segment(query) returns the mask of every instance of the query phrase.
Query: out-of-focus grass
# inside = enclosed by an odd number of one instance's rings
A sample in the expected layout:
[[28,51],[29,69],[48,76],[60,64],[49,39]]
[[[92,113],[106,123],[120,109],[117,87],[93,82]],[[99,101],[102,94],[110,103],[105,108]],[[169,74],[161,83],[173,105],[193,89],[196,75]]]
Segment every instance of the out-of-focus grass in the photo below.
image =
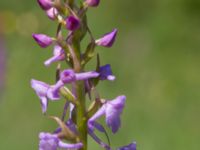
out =
[[[137,141],[139,150],[198,150],[200,147],[199,141],[200,137],[200,121],[199,117],[200,109],[200,41],[200,2],[197,0],[170,0],[166,1],[154,0],[150,1],[146,0],[134,0],[118,1],[111,0],[107,1],[102,1],[99,8],[89,10],[89,24],[96,38],[102,34],[109,31],[114,27],[119,28],[119,35],[115,45],[112,49],[96,48],[102,57],[102,63],[111,63],[117,78],[116,82],[102,82],[98,88],[102,96],[111,99],[115,97],[119,94],[123,94],[127,95],[127,101],[126,108],[122,116],[122,126],[120,131],[115,136],[109,132],[112,143],[114,147],[129,143],[133,140]],[[38,141],[38,132],[43,131],[51,131],[56,128],[56,123],[42,116],[39,101],[31,88],[29,83],[31,78],[35,78],[47,82],[52,83],[54,79],[54,75],[55,65],[49,68],[43,67],[43,61],[52,55],[51,49],[40,49],[34,42],[31,37],[32,32],[39,32],[55,35],[55,23],[48,20],[35,1],[16,0],[8,1],[1,0],[0,3],[0,14],[7,13],[6,17],[0,22],[6,24],[7,60],[6,90],[0,104],[0,142],[0,149],[13,150],[37,149]],[[49,104],[49,114],[61,114],[63,101]],[[100,150],[100,147],[90,140],[90,149]]]

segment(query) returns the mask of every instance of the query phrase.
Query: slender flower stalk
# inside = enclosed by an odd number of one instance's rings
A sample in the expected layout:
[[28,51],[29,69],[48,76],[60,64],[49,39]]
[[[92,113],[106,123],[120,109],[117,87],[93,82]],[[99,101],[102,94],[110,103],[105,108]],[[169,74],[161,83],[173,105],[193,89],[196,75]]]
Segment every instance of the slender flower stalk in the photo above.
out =
[[[114,149],[110,145],[109,138],[104,126],[98,122],[98,119],[103,116],[105,117],[105,124],[110,128],[113,133],[117,133],[121,126],[121,115],[125,106],[126,97],[124,95],[118,96],[112,100],[103,99],[99,94],[96,87],[102,80],[113,81],[117,78],[113,74],[110,64],[100,66],[100,57],[94,49],[98,46],[106,47],[110,48],[115,42],[118,30],[116,28],[110,32],[105,34],[100,38],[96,40],[95,39],[87,23],[87,14],[88,8],[99,6],[101,0],[83,0],[79,6],[75,0],[64,0],[63,2],[60,0],[38,0],[38,3],[42,9],[53,22],[54,20],[58,24],[55,37],[51,37],[44,34],[34,34],[32,35],[34,39],[41,48],[49,48],[51,45],[54,46],[52,56],[44,62],[44,65],[48,67],[53,63],[57,64],[56,75],[56,81],[52,84],[48,84],[44,82],[33,79],[31,81],[31,86],[40,100],[42,111],[42,113],[48,115],[48,103],[60,100],[62,96],[65,100],[65,105],[60,109],[63,109],[61,117],[53,116],[48,116],[58,123],[59,127],[53,132],[41,132],[39,135],[39,150],[52,150],[63,149],[88,150],[88,135],[92,137],[103,149],[110,150]],[[88,62],[95,57],[96,55],[97,63],[96,68],[88,71],[85,68]],[[81,49],[81,42],[88,33],[91,38],[86,49],[84,50]],[[118,150],[136,150],[136,145],[134,141],[131,144],[118,148]],[[96,131],[106,135],[108,139],[108,143],[105,142],[97,136]],[[62,70],[60,68],[63,63],[66,63],[69,67]],[[91,101],[87,102],[87,96],[88,94]],[[68,35],[64,36],[66,32],[67,29]],[[87,103],[91,103],[88,108]]]

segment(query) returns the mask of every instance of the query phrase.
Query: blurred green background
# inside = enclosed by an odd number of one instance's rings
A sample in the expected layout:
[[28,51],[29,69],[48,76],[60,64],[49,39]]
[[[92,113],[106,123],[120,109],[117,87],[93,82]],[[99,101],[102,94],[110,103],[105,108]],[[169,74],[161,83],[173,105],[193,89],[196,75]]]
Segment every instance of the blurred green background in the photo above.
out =
[[[122,126],[119,132],[115,136],[108,130],[112,145],[116,147],[130,143],[133,140],[137,141],[138,146],[138,150],[200,150],[200,120],[199,116],[200,112],[200,0],[126,0],[122,1],[118,0],[102,0],[100,6],[95,9],[90,9],[88,15],[90,27],[95,36],[98,37],[115,27],[119,29],[119,33],[116,43],[111,49],[97,48],[97,51],[101,54],[102,64],[111,63],[114,73],[117,77],[116,81],[112,83],[104,81],[97,87],[103,97],[111,99],[120,94],[125,94],[127,98],[126,108],[123,113],[122,118]],[[0,109],[0,149],[11,150],[36,150],[38,147],[38,133],[41,131],[52,131],[57,127],[56,123],[42,116],[38,98],[30,87],[30,79],[33,78],[50,83],[54,81],[55,64],[48,68],[44,67],[43,62],[53,54],[51,48],[45,49],[41,49],[33,40],[31,36],[33,32],[54,35],[57,24],[48,19],[35,0],[11,0],[13,1],[0,0],[0,26],[4,27],[4,33],[6,41],[7,62],[6,79],[6,84],[4,92],[1,92]],[[62,109],[63,101],[55,103],[50,103],[48,113],[52,115],[61,115]],[[102,149],[89,138],[90,150],[99,150]]]

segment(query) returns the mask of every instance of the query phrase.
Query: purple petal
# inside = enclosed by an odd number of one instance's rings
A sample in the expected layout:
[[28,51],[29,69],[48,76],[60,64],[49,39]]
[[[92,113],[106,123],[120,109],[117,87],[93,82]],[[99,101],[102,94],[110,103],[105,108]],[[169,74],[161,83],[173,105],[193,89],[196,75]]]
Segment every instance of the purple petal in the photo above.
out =
[[63,53],[65,51],[62,49],[63,48],[58,45],[56,45],[54,46],[53,55],[59,55]]
[[84,1],[87,2],[85,3],[92,7],[97,7],[99,4],[100,0],[88,0]]
[[64,84],[70,83],[76,80],[75,74],[73,70],[71,69],[66,69],[68,70],[63,70],[65,71],[61,72],[60,76],[60,80],[64,83],[66,83]]
[[112,101],[108,101],[108,104],[112,105],[115,109],[122,110],[124,107],[126,99],[126,96],[122,95],[117,97],[113,100]]
[[34,34],[32,35],[34,39],[37,43],[38,43],[40,47],[45,48],[52,44],[53,41],[52,38],[44,34]]
[[90,78],[95,78],[99,76],[99,73],[98,73],[94,71],[89,71],[91,72],[76,73],[76,80],[86,80]]
[[120,113],[116,110],[111,108],[110,110],[109,107],[106,111],[106,124],[107,124],[109,128],[111,128],[113,133],[116,133],[121,125],[120,118]]
[[116,133],[118,130],[121,124],[120,120],[120,116],[124,107],[126,98],[125,96],[118,96],[117,98],[111,101],[108,101],[104,104],[106,108],[105,114],[106,112],[106,124],[107,124],[109,128],[111,128],[113,133]]
[[40,133],[39,136],[40,141],[39,146],[39,150],[57,150],[59,142],[59,140],[57,136],[58,135],[46,133]]
[[54,3],[50,0],[37,0],[38,2],[38,3],[43,10],[47,10],[51,8],[53,4]]
[[48,67],[54,62],[60,61],[60,56],[54,56],[50,58],[44,62],[44,65]]
[[132,142],[131,144],[118,148],[117,150],[136,150],[136,142]]
[[64,85],[62,81],[58,81],[55,85],[48,89],[47,93],[47,97],[51,100],[59,100],[60,98],[59,89],[64,86]]
[[61,141],[60,140],[58,144],[59,148],[66,149],[75,149],[76,150],[82,148],[83,144],[82,143],[70,144],[65,143]]
[[[70,119],[65,123],[68,128],[73,132],[76,134],[78,134],[78,132],[76,126],[72,120],[73,119]],[[60,133],[62,130],[60,127],[58,128],[52,133],[56,134]]]
[[68,18],[67,16],[66,23],[66,28],[69,30],[73,31],[79,28],[80,26],[80,22],[78,18],[77,20],[77,18],[73,16],[69,16]]
[[43,82],[32,79],[31,81],[31,85],[33,89],[34,89],[40,100],[40,101],[42,108],[42,112],[45,113],[47,109],[48,101],[47,96],[47,92],[50,87],[49,85]]
[[46,13],[49,18],[49,19],[54,20],[57,18],[58,12],[56,8],[53,7],[49,9],[46,11]]
[[53,55],[54,56],[50,58],[44,62],[45,66],[48,66],[52,63],[57,61],[61,61],[65,60],[65,53],[63,49],[59,46],[56,45],[54,48]]
[[69,119],[66,123],[66,126],[73,132],[77,134],[78,134],[77,128],[75,124],[72,120],[73,119]]
[[95,120],[96,120],[101,117],[101,116],[105,114],[106,108],[104,105],[88,120],[88,127],[89,129],[94,130],[95,124]]
[[58,148],[65,149],[79,149],[84,145],[81,143],[70,144],[62,142],[58,137],[57,134],[44,133],[40,133],[39,136],[40,141],[39,146],[39,150],[57,150]]
[[48,99],[45,97],[40,97],[40,102],[42,107],[42,111],[44,114],[47,110],[48,103]]
[[115,29],[111,32],[106,34],[101,38],[97,40],[96,39],[96,44],[100,46],[109,47],[110,47],[114,44],[116,37],[117,33],[117,29]]
[[31,86],[35,91],[38,96],[46,96],[47,94],[48,88],[49,90],[50,85],[47,84],[43,82],[36,80],[32,79],[31,82]]
[[111,80],[111,81],[115,80],[115,76],[113,76],[110,64],[106,64],[108,65],[101,66],[99,69],[100,76],[100,80]]

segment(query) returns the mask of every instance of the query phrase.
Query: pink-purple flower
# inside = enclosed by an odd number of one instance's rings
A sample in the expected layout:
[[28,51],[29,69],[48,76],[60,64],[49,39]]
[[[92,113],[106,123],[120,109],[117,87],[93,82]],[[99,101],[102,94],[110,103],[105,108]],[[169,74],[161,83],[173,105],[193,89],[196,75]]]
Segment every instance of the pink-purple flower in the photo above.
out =
[[70,15],[72,16],[67,17],[66,22],[66,28],[71,31],[77,30],[80,26],[80,21],[77,17]]
[[97,7],[99,5],[100,1],[101,0],[86,0],[85,2],[88,6],[93,7]]
[[107,124],[110,129],[111,127],[112,132],[115,133],[116,133],[121,125],[120,116],[123,110],[125,103],[126,98],[123,94],[122,96],[118,96],[118,97],[111,101],[105,101],[105,102],[102,106],[88,121],[88,126],[90,129],[94,129],[96,127],[95,124],[96,120],[102,116],[105,115],[105,119],[106,123]]
[[106,64],[106,65],[100,67],[99,69],[100,77],[99,75],[100,80],[110,80],[111,81],[115,80],[115,77],[112,73],[111,67],[110,64]]
[[53,134],[41,132],[39,135],[40,142],[39,143],[39,150],[57,150],[58,148],[63,149],[76,149],[76,150],[80,149],[83,145],[82,143],[73,143],[71,144],[65,143],[60,139],[59,138],[57,134]]
[[37,0],[38,2],[38,3],[43,10],[47,10],[51,8],[53,5],[53,4],[52,0]]
[[57,91],[66,84],[73,83],[74,81],[81,80],[86,80],[91,78],[95,78],[99,76],[99,73],[98,73],[94,71],[85,72],[81,73],[76,73],[71,69],[67,69],[63,71],[62,71],[60,75],[60,80],[58,80],[54,87],[53,89],[52,87],[52,92],[49,93],[58,93],[55,91]]
[[108,33],[104,35],[99,39],[98,39],[95,41],[98,46],[108,47],[112,47],[113,43],[114,44],[118,30],[117,32],[117,29],[112,30],[114,31]]
[[65,51],[58,45],[57,45],[54,47],[53,56],[44,62],[45,66],[50,66],[50,64],[54,62],[61,61],[65,60]]
[[133,142],[128,145],[118,148],[117,150],[136,150],[136,142]]
[[46,11],[47,16],[52,20],[55,20],[57,18],[58,12],[56,8],[53,7],[47,10]]
[[[56,100],[60,99],[60,98],[59,94],[51,90],[53,87],[54,86],[50,86],[50,85],[40,81],[32,79],[31,82],[31,86],[35,91],[40,100],[40,102],[42,107],[42,111],[44,114],[47,110],[48,102],[48,100]],[[48,96],[51,95],[51,97]]]
[[52,44],[53,42],[53,41],[52,37],[50,37],[44,34],[33,34],[32,36],[36,42],[37,42],[40,47],[45,48]]

